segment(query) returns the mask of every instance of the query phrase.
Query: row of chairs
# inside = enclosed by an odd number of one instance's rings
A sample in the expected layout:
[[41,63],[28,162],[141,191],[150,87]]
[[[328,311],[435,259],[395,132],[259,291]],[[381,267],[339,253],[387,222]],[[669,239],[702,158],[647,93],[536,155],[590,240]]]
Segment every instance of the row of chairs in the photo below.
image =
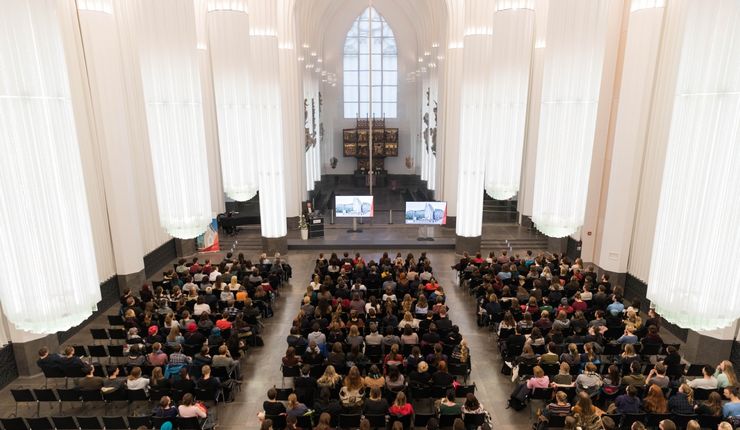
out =
[[[331,425],[337,429],[348,430],[357,429],[360,425],[361,420],[364,418],[368,420],[372,429],[385,429],[390,427],[394,422],[398,421],[402,423],[404,429],[419,428],[426,428],[427,422],[432,418],[436,418],[439,420],[440,428],[450,428],[456,419],[463,418],[467,428],[477,428],[485,422],[485,414],[466,414],[464,418],[460,415],[439,415],[431,413],[416,413],[412,415],[403,416],[385,415],[341,414],[340,415],[331,417]],[[318,417],[310,416],[299,416],[297,426],[301,428],[313,428],[314,424]],[[264,418],[272,420],[274,430],[283,430],[286,426],[285,416],[271,416],[269,415]]]
[[[81,403],[82,405],[100,403],[107,407],[115,402],[127,402],[129,409],[136,402],[152,402],[156,403],[165,395],[171,397],[175,403],[179,402],[185,393],[177,390],[151,388],[148,393],[144,389],[135,390],[121,389],[106,393],[96,390],[80,390],[76,388],[68,389],[31,389],[19,388],[10,390],[15,402],[15,416],[18,416],[18,408],[21,403],[36,405],[36,416],[39,416],[41,404],[46,403],[51,405],[58,404],[61,415],[64,403]],[[197,400],[205,402],[214,402],[217,406],[223,399],[223,392],[214,392],[207,390],[196,389],[193,394]]]
[[639,414],[604,414],[609,417],[622,429],[629,429],[634,422],[640,422],[649,428],[658,428],[659,424],[662,420],[669,419],[674,422],[679,429],[685,429],[688,422],[695,419],[703,429],[717,429],[718,425],[724,419],[720,416],[700,415],[692,414],[690,415],[676,414],[637,413]]
[[201,424],[197,417],[189,418],[178,417],[174,419],[153,418],[149,416],[105,416],[101,417],[93,416],[54,416],[50,417],[21,418],[23,417],[0,418],[0,423],[4,430],[135,430],[142,426],[149,428],[159,429],[164,422],[168,421],[172,423],[174,429],[187,430],[202,430]]

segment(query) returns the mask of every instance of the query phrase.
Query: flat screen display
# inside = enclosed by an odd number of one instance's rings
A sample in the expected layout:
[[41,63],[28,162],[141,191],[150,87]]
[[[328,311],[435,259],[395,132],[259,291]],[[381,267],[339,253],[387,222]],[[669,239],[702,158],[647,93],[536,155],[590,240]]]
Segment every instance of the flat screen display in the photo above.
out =
[[446,218],[447,214],[446,202],[429,201],[431,202],[406,202],[405,213],[405,224],[430,225],[442,225],[446,224]]
[[373,217],[374,213],[373,196],[336,196],[335,201],[335,213],[336,217]]

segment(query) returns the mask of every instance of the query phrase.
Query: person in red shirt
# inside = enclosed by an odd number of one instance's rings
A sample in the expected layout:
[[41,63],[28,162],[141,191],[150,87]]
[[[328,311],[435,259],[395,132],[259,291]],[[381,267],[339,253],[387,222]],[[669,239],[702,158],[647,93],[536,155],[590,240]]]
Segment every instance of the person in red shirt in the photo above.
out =
[[571,306],[574,311],[586,311],[588,307],[588,304],[584,301],[582,300],[581,295],[580,293],[576,293],[574,297],[575,300]]
[[414,413],[413,406],[407,402],[406,396],[403,392],[399,392],[397,395],[395,400],[392,405],[389,409],[389,414],[401,417],[402,416],[412,415]]

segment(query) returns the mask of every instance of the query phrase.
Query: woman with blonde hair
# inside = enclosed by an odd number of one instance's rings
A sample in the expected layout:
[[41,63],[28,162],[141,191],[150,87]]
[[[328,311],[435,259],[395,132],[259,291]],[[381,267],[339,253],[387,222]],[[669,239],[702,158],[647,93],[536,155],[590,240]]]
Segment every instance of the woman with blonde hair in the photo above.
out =
[[401,391],[397,393],[396,398],[393,403],[389,409],[389,414],[399,417],[410,415],[412,415],[414,412],[413,406],[407,402],[405,392]]
[[[180,329],[179,325],[173,324],[166,338],[166,345],[171,347],[177,344],[183,344],[185,341],[184,337],[180,333]],[[167,316],[172,315],[171,313]]]
[[668,406],[667,401],[664,395],[662,390],[656,384],[652,384],[648,390],[648,392],[643,401],[643,409],[649,413],[664,414],[668,412]]
[[324,374],[317,380],[317,384],[319,389],[326,387],[331,390],[335,390],[337,386],[341,381],[341,376],[336,371],[334,366],[328,365],[325,370]]
[[627,316],[625,320],[624,321],[625,325],[630,325],[630,324],[636,329],[634,330],[639,330],[643,323],[641,317],[633,310],[628,310],[626,316]]
[[717,367],[716,371],[714,375],[717,380],[719,388],[724,388],[730,386],[738,386],[738,381],[735,373],[733,364],[728,360],[723,360]]
[[403,329],[407,327],[410,327],[415,330],[418,329],[419,325],[419,321],[413,317],[412,313],[410,312],[405,312],[403,316],[403,319],[399,322],[398,327],[399,329]]
[[680,385],[678,390],[668,401],[668,408],[670,413],[677,414],[693,414],[695,405],[693,391],[688,384],[684,383]]

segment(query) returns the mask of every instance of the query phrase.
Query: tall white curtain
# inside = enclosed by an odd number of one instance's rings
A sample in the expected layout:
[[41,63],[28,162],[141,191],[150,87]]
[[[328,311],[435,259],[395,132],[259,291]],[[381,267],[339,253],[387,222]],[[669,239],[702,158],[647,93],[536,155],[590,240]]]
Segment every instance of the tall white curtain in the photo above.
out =
[[564,237],[575,232],[583,225],[586,202],[605,47],[608,0],[552,0],[549,4],[545,59],[536,166],[532,220],[539,230],[550,237]]
[[250,98],[252,105],[252,139],[257,142],[261,149],[257,162],[260,197],[261,232],[263,237],[270,238],[284,237],[287,233],[284,168],[282,132],[282,101],[281,97],[278,40],[276,26],[276,3],[254,0],[249,3],[250,17],[250,37],[251,55],[260,61],[253,61],[250,66]]
[[162,225],[172,236],[183,239],[193,238],[205,231],[212,217],[209,188],[208,167],[204,129],[193,2],[177,0],[140,0],[135,4],[138,8],[138,26],[137,33],[140,62],[159,214]]
[[[247,201],[256,195],[259,185],[255,160],[259,157],[258,146],[250,134],[251,121],[249,81],[250,61],[249,17],[246,12],[246,2],[231,1],[226,4],[220,1],[209,3],[208,22],[209,48],[212,66],[218,124],[222,178],[225,194],[236,201]],[[230,7],[221,10],[217,7]]]
[[735,217],[740,211],[737,187],[740,182],[740,34],[740,3],[734,0],[716,0],[710,8],[701,0],[683,0],[671,3],[671,7],[687,7],[682,48],[659,204],[649,277],[647,296],[666,320],[683,327],[698,330],[708,330],[727,326],[740,316],[740,278],[722,268],[700,271],[701,277],[690,278],[678,268],[685,259],[701,254],[711,256],[721,262],[732,262],[740,260],[740,234]]
[[[0,300],[7,318],[19,329],[35,333],[54,333],[79,324],[92,314],[101,298],[90,221],[71,99],[67,68],[56,0],[17,0],[4,3],[0,19],[0,147],[7,162],[0,171],[0,245],[4,251],[4,272],[0,280]],[[73,277],[66,280],[62,274],[71,272]],[[34,278],[28,279],[30,267]],[[37,264],[41,255],[47,257]]]
[[526,1],[498,0],[497,11],[494,16],[493,27],[496,33],[493,39],[493,50],[490,60],[493,64],[492,77],[492,122],[490,126],[490,140],[486,165],[484,186],[488,195],[497,200],[505,200],[514,197],[519,190],[525,127],[534,31],[534,0]]
[[491,136],[491,127],[493,119],[493,65],[490,59],[493,48],[493,18],[495,10],[495,3],[484,0],[465,1],[465,28],[463,62],[463,73],[461,101],[457,207],[456,234],[465,237],[476,237],[481,235],[482,223],[483,195],[486,157]]

